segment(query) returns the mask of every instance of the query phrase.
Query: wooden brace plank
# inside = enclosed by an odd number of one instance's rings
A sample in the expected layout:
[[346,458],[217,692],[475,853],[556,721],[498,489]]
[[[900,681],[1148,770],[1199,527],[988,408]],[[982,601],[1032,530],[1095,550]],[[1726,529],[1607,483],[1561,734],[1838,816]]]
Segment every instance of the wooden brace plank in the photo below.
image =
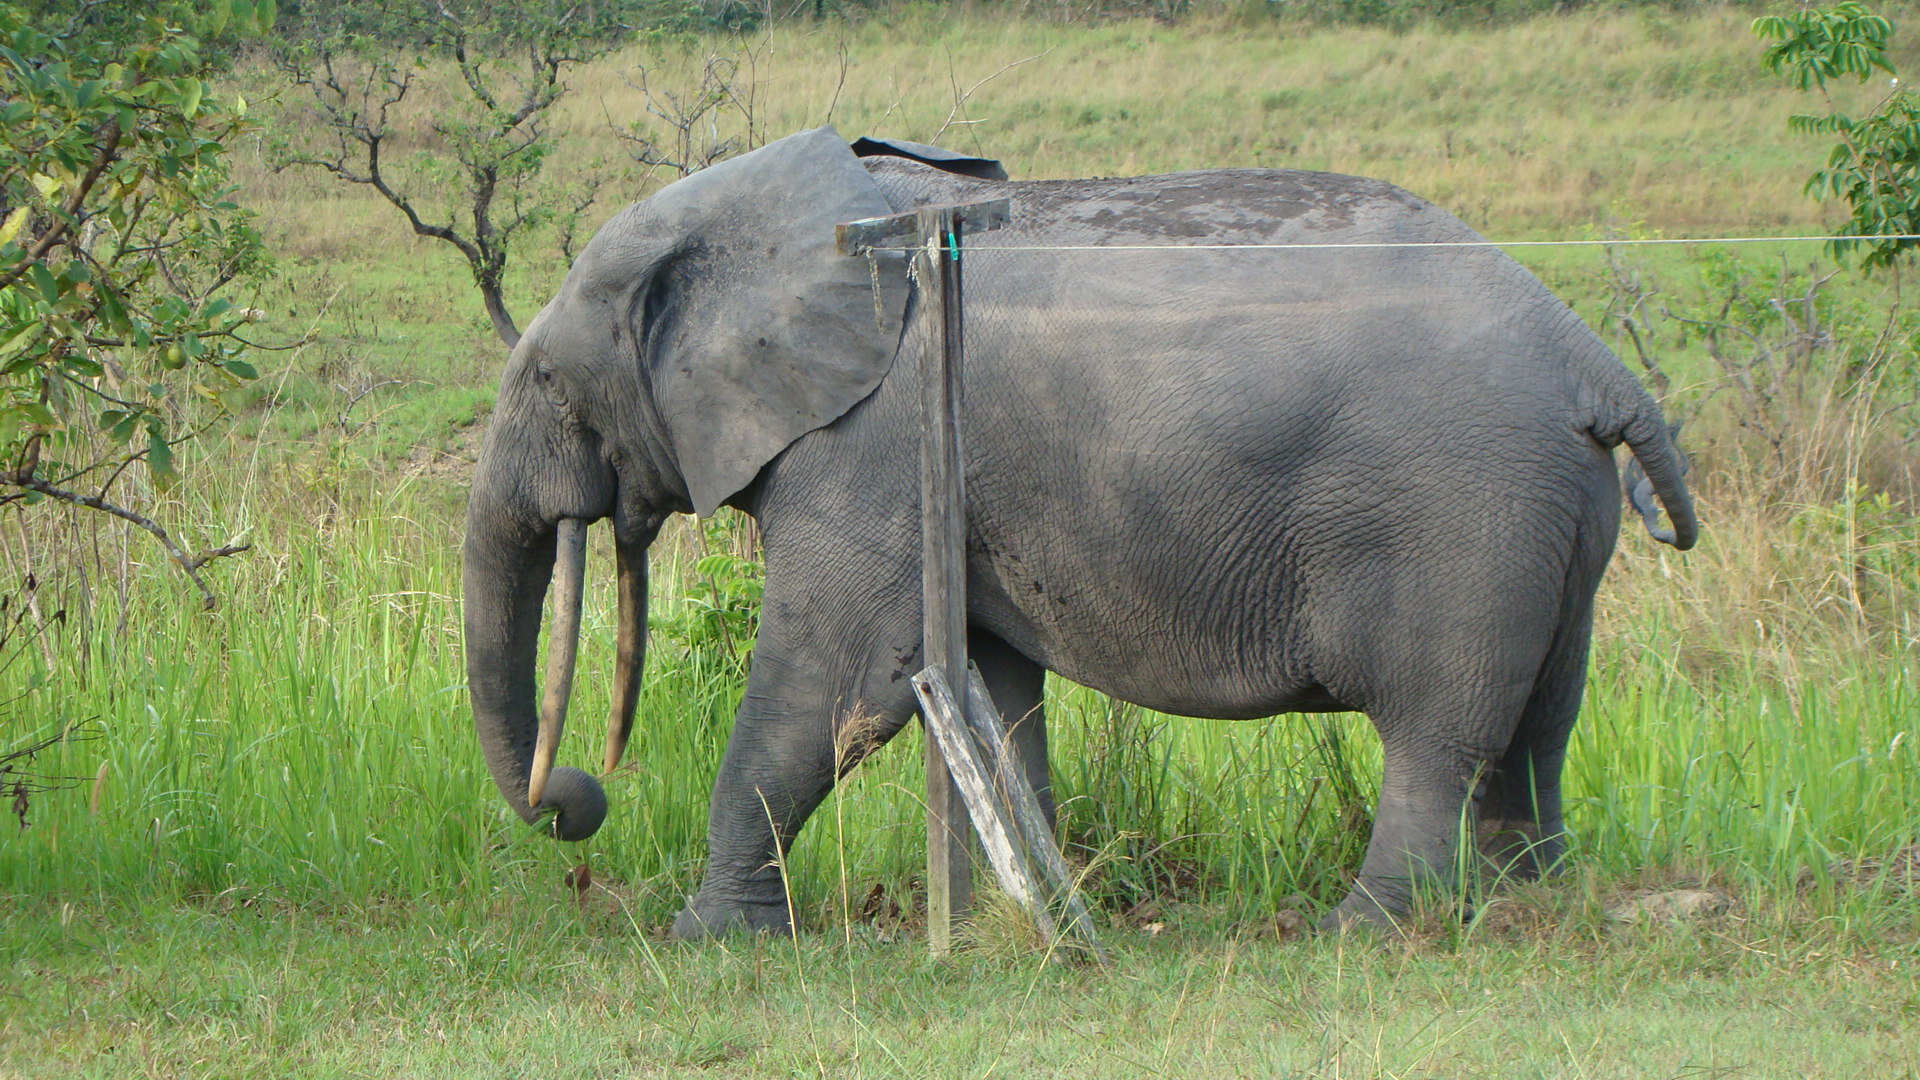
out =
[[1099,940],[1092,916],[1079,892],[1076,881],[1057,844],[1036,795],[1015,758],[1003,721],[977,668],[969,664],[967,720],[974,726],[978,743],[991,759],[997,784],[1032,861],[1037,866],[1049,887],[1043,894],[1043,901],[1056,898],[1064,907],[1068,929],[1083,940],[1103,966],[1109,961]]
[[911,677],[927,729],[939,743],[947,765],[966,802],[989,862],[1007,893],[1030,914],[1043,938],[1052,941],[1056,928],[1046,907],[1044,890],[1024,858],[994,795],[993,785],[953,693],[939,666],[930,666]]

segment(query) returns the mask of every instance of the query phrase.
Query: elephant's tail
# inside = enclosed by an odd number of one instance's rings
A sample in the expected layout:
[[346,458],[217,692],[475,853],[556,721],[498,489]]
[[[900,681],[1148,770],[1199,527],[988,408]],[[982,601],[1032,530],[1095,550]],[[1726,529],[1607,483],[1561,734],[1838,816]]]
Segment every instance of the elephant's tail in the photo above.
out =
[[[1616,418],[1614,423],[1594,425],[1593,434],[1608,446],[1624,441],[1634,454],[1626,470],[1625,483],[1630,504],[1641,516],[1651,536],[1680,550],[1690,550],[1698,540],[1698,523],[1691,497],[1683,478],[1688,466],[1657,404],[1616,359],[1609,365],[1618,372],[1619,382],[1625,384],[1615,395],[1614,408],[1605,410]],[[1658,512],[1663,505],[1671,526],[1661,526]]]
[[[1698,538],[1698,524],[1691,496],[1684,482],[1686,462],[1665,423],[1655,416],[1648,423],[1632,425],[1622,433],[1634,456],[1628,464],[1625,480],[1629,502],[1641,516],[1649,532],[1655,539],[1684,551],[1694,547]],[[1652,500],[1656,494],[1671,523],[1671,528],[1659,524],[1659,509]]]

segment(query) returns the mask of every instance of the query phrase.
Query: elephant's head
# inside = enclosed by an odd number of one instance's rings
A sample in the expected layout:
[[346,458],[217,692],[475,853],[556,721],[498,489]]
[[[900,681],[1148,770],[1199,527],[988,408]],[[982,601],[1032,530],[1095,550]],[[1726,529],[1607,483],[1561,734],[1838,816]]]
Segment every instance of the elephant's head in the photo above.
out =
[[[750,485],[761,469],[795,439],[836,419],[873,390],[892,363],[900,337],[906,295],[901,255],[881,253],[877,264],[835,253],[835,223],[887,214],[891,208],[845,141],[829,127],[793,136],[686,178],[618,215],[599,231],[511,355],[473,483],[465,548],[465,619],[468,675],[478,734],[494,780],[511,806],[530,823],[549,811],[561,839],[583,839],[597,830],[607,807],[600,783],[583,770],[552,767],[572,678],[586,523],[611,518],[618,560],[618,656],[605,769],[617,765],[633,718],[644,647],[647,546],[672,511],[708,513]],[[550,578],[557,586],[545,695],[536,714],[534,664],[541,613]]]

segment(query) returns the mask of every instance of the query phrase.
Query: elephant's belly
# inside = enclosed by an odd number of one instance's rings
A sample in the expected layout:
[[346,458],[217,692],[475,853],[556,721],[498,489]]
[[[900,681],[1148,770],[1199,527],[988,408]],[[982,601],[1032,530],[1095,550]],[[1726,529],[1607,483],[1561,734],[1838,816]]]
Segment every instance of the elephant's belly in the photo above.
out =
[[1065,678],[1134,704],[1170,714],[1223,719],[1249,719],[1296,711],[1334,711],[1348,708],[1308,675],[1289,608],[1294,600],[1271,560],[1236,558],[1233,551],[1166,553],[1162,560],[1135,549],[1122,559],[1116,546],[1102,545],[1088,559],[1096,566],[1071,569],[1050,558],[975,560],[970,571],[971,617],[1029,658]]

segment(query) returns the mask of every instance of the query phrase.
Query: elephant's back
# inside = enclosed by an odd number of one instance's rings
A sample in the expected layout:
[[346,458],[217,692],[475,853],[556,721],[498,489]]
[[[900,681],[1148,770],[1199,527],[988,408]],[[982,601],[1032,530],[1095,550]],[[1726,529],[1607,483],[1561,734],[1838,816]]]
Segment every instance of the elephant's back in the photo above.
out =
[[[1389,182],[1363,177],[1305,170],[1215,169],[1136,177],[1005,182],[960,177],[911,161],[875,158],[867,167],[895,209],[1007,197],[1013,208],[1009,225],[967,238],[967,315],[983,342],[996,334],[1008,342],[1056,333],[1084,343],[1086,352],[1120,348],[1135,356],[1159,347],[1192,353],[1254,338],[1270,342],[1272,352],[1306,360],[1341,348],[1404,361],[1405,343],[1422,343],[1427,368],[1456,357],[1468,365],[1544,357],[1612,358],[1578,319],[1530,273],[1449,212]],[[1373,330],[1379,341],[1357,341]]]
[[1171,245],[1201,243],[1296,243],[1325,238],[1397,235],[1406,240],[1423,231],[1431,240],[1464,239],[1475,235],[1452,215],[1392,183],[1364,177],[1306,170],[1214,169],[1132,177],[1018,181],[996,181],[960,176],[899,158],[874,158],[865,163],[877,186],[898,213],[926,206],[1007,198],[1012,204],[1012,221],[1004,228],[969,238],[969,245],[986,248],[1025,244],[1117,246],[1144,243]]

